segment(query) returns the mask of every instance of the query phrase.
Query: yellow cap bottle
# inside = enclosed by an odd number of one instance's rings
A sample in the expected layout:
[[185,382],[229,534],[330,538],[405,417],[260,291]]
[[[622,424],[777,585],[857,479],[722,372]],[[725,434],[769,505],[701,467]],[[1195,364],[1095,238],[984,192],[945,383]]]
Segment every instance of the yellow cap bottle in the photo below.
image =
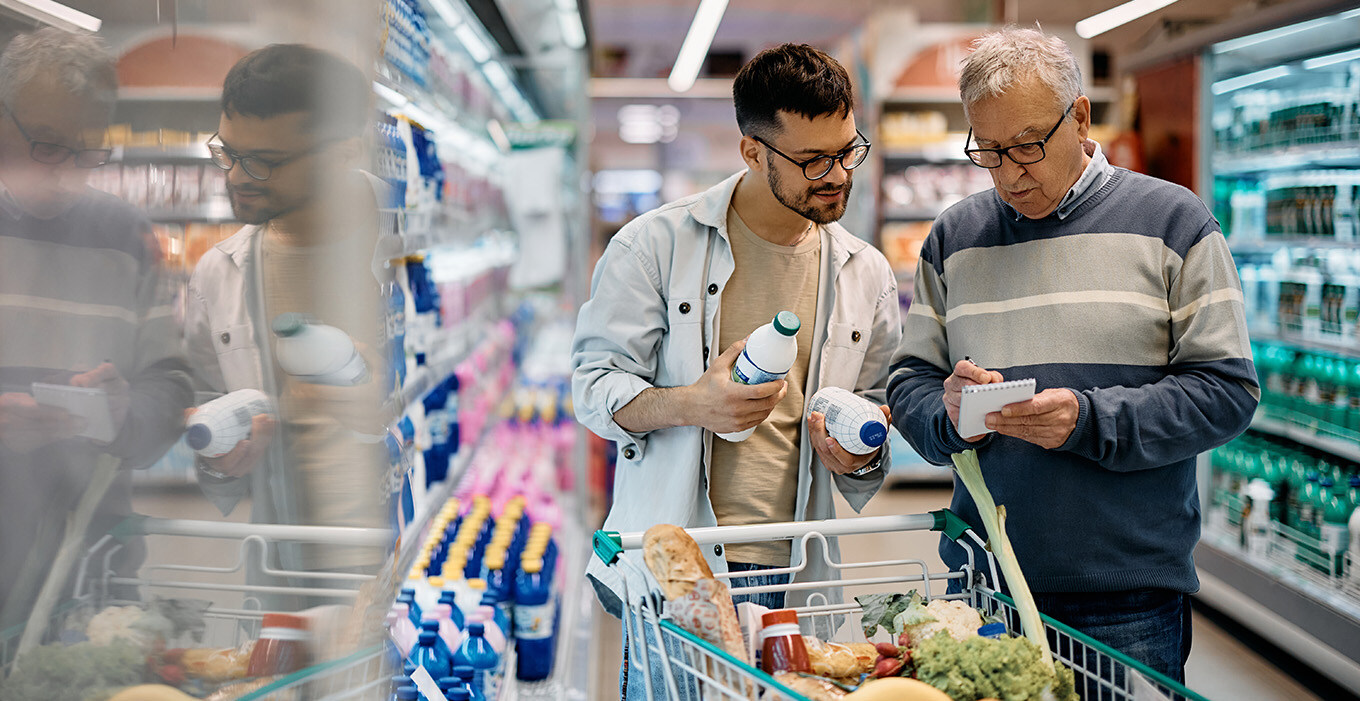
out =
[[541,572],[543,564],[541,558],[535,558],[531,559],[527,559],[522,562],[522,568],[525,573],[532,574],[537,574]]

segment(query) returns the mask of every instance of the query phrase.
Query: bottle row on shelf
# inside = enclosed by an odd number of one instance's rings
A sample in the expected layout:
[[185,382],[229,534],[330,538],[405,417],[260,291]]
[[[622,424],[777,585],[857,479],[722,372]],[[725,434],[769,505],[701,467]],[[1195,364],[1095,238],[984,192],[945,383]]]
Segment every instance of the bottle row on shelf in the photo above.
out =
[[1360,229],[1360,170],[1334,169],[1280,173],[1260,180],[1231,178],[1218,178],[1215,182],[1216,213],[1225,224],[1233,241],[1259,241],[1285,237],[1310,237],[1343,242],[1355,242]]
[[380,45],[381,53],[388,63],[422,88],[428,87],[428,68],[430,60],[430,33],[425,14],[415,0],[384,0],[381,9],[383,24]]
[[971,194],[989,189],[993,186],[988,172],[969,163],[948,165],[928,164],[910,166],[898,171],[885,173],[883,180],[883,191],[885,199],[885,212],[890,218],[898,213],[911,212],[919,213],[918,218],[932,219],[940,212]]
[[1211,531],[1237,533],[1241,549],[1259,556],[1267,556],[1305,574],[1322,577],[1323,582],[1347,590],[1360,611],[1360,495],[1360,466],[1300,447],[1290,441],[1248,432],[1234,441],[1213,451],[1210,457],[1210,497],[1206,525]]
[[1360,250],[1338,249],[1307,252],[1301,255],[1282,249],[1275,252],[1268,262],[1240,262],[1239,271],[1247,319],[1253,329],[1306,343],[1317,343],[1360,351],[1357,324],[1360,317]]
[[1307,351],[1276,343],[1252,343],[1255,366],[1261,381],[1261,406],[1291,413],[1325,425],[1330,433],[1344,434],[1349,431],[1360,437],[1360,359],[1342,357],[1331,354]]
[[91,171],[88,182],[91,187],[111,194],[137,207],[147,210],[157,219],[173,218],[187,220],[230,219],[231,210],[227,192],[226,173],[210,163],[205,162],[111,163]]
[[1234,154],[1276,150],[1302,146],[1349,143],[1360,145],[1360,61],[1352,62],[1345,84],[1317,89],[1265,90],[1240,90],[1221,100],[1227,108],[1216,110],[1212,117],[1216,147],[1221,153]]

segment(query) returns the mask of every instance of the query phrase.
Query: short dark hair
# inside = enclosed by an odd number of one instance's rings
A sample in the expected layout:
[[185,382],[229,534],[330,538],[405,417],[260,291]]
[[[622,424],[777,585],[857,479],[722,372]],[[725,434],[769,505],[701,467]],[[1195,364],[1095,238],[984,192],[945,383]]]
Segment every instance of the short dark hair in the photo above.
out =
[[766,135],[779,132],[778,112],[783,111],[811,119],[825,115],[848,116],[853,109],[854,100],[852,85],[847,71],[831,56],[806,44],[785,44],[763,51],[741,68],[733,82],[733,97],[738,125],[743,135]]
[[310,126],[313,131],[341,138],[360,136],[368,117],[371,93],[367,78],[355,65],[332,53],[299,44],[272,44],[246,55],[233,66],[225,79],[221,101],[222,111],[229,117],[239,114],[260,118],[269,118],[288,113],[305,112],[311,114]]

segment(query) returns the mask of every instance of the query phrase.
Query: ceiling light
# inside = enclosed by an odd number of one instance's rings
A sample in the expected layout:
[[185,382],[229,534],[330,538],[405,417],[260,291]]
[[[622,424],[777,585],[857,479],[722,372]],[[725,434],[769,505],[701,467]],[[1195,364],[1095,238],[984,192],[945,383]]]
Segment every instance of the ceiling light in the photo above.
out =
[[454,31],[456,38],[476,63],[483,63],[491,58],[491,50],[469,23],[462,23]]
[[395,90],[379,82],[374,81],[373,86],[376,95],[384,100],[393,108],[400,108],[407,104],[408,100],[406,97]]
[[102,24],[100,19],[51,0],[0,0],[0,7],[5,7],[24,16],[51,26],[70,31],[98,32]]
[[1177,2],[1174,0],[1131,0],[1120,5],[1077,22],[1074,29],[1080,38],[1089,39]]
[[692,24],[684,40],[671,73],[668,79],[668,84],[674,91],[682,93],[690,89],[694,84],[723,16],[729,0],[701,0]]
[[1289,66],[1277,66],[1264,70],[1255,72],[1216,82],[1211,85],[1212,94],[1218,95],[1285,76],[1293,72]]
[[1238,50],[1313,29],[1336,21],[1350,19],[1360,16],[1360,11],[1352,10],[1335,16],[1319,18],[1280,28],[1266,31],[1227,41],[1215,45],[1211,48],[1216,55]]
[[432,6],[435,11],[450,28],[454,28],[462,24],[462,18],[449,2],[449,0],[428,0],[428,3]]
[[1349,51],[1312,58],[1302,61],[1302,67],[1306,70],[1310,70],[1358,59],[1360,59],[1360,49]]

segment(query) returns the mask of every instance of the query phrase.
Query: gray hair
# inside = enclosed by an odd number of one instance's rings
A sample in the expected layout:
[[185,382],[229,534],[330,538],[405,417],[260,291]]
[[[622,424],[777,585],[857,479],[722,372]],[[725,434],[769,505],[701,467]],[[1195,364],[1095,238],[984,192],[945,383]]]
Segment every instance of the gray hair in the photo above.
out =
[[92,35],[75,33],[49,27],[16,36],[0,55],[0,100],[8,105],[13,103],[21,89],[36,80],[52,81],[74,94],[79,95],[111,109],[117,98],[117,76],[114,57],[103,41]]
[[1063,40],[1036,30],[1009,26],[997,31],[987,33],[973,42],[973,50],[965,60],[959,79],[960,94],[965,108],[982,100],[999,96],[1021,80],[1035,78],[1052,90],[1058,102],[1057,109],[1064,109],[1083,94],[1081,72],[1073,53]]

